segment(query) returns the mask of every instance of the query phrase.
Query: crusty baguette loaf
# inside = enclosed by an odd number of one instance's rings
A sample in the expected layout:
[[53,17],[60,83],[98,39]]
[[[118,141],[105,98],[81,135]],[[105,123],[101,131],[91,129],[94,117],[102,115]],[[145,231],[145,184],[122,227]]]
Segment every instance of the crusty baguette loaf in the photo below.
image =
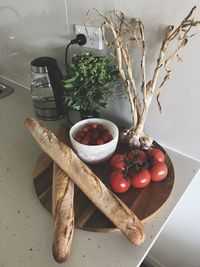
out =
[[49,130],[41,126],[37,121],[32,118],[27,118],[25,122],[26,127],[28,128],[30,132],[41,147],[60,167],[77,185],[98,208],[110,219],[133,244],[139,245],[143,242],[145,238],[144,229],[143,225],[137,217],[115,194],[111,192],[91,170],[87,165],[83,163],[69,147],[58,140],[54,134]]
[[[69,256],[73,237],[74,227],[74,212],[73,205],[74,187],[74,183],[60,167],[54,162],[53,169],[53,176],[52,199],[52,203],[53,225],[53,245],[52,250],[54,258],[58,262],[65,262]],[[57,136],[59,140],[65,143],[68,135],[68,130],[65,124],[60,126]],[[69,140],[66,141],[69,142]]]

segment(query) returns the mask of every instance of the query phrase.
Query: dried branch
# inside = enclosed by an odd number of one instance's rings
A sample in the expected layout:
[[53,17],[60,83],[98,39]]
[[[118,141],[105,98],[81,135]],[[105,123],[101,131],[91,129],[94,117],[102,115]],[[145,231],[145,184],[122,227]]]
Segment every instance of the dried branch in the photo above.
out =
[[[165,51],[162,51],[162,46],[163,47],[168,48],[171,43],[175,40],[178,40],[178,45],[176,49],[171,53],[165,61],[164,66],[166,73],[157,91],[157,97],[156,97],[160,113],[162,109],[159,99],[161,92],[166,81],[170,78],[172,71],[169,67],[177,56],[179,60],[179,53],[185,46],[188,42],[188,39],[196,35],[194,34],[189,35],[190,30],[194,27],[198,26],[200,23],[200,21],[194,20],[194,18],[190,19],[196,11],[196,6],[195,6],[184,19],[179,26],[175,29],[174,30],[174,26],[169,26],[171,27],[171,31],[169,31],[164,40],[161,47],[161,50],[163,53],[162,55],[165,56],[166,49]],[[154,93],[155,88],[156,87],[152,86],[153,91]],[[155,79],[155,85],[157,81],[157,79]],[[159,73],[160,69],[156,71]]]
[[140,20],[139,22],[139,26],[141,38],[142,46],[141,52],[142,52],[141,68],[142,80],[142,85],[141,87],[143,95],[143,100],[145,106],[147,96],[146,87],[146,67],[145,63],[146,55],[146,44],[144,34],[144,26],[142,22]]

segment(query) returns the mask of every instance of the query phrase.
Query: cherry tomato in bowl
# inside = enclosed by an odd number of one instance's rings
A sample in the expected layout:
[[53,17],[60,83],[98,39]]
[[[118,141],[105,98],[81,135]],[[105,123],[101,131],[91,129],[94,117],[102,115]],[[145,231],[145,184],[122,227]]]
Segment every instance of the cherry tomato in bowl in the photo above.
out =
[[117,193],[122,193],[127,192],[130,186],[130,182],[125,178],[122,172],[123,171],[116,170],[112,172],[109,178],[110,185],[112,190]]
[[96,123],[88,123],[84,125],[81,127],[80,128],[73,137],[76,141],[82,144],[87,145],[102,145],[107,143],[113,140],[113,137],[109,130],[105,128],[102,124]]
[[[86,163],[94,164],[98,164],[107,160],[113,155],[117,146],[119,137],[119,130],[117,126],[112,122],[104,119],[96,118],[81,120],[71,127],[69,134],[70,139],[72,147],[73,147],[74,151],[79,157],[82,160]],[[86,127],[84,131],[82,131],[84,127]],[[82,143],[83,138],[88,140],[84,140]]]

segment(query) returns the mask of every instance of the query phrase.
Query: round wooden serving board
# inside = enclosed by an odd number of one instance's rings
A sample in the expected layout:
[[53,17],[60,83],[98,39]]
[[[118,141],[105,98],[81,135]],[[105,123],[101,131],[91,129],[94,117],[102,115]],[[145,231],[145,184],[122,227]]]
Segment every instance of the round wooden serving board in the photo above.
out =
[[[117,195],[138,217],[138,218],[144,222],[146,221],[156,214],[161,208],[169,197],[173,187],[174,181],[174,169],[171,161],[169,157],[162,147],[156,143],[153,144],[165,153],[165,161],[168,167],[168,175],[165,180],[158,182],[151,182],[145,189],[138,189],[131,187],[126,193],[118,194]],[[74,204],[75,216],[75,227],[90,231],[109,232],[117,230],[110,220],[105,217],[103,213],[94,206],[93,204],[84,194],[79,188],[75,186]],[[37,195],[42,205],[50,212],[52,207],[52,177],[53,161],[44,153],[42,153],[37,162],[34,171],[34,184]],[[107,161],[98,165],[91,165],[90,167],[101,180],[109,187],[108,182],[108,177],[111,172],[109,161]],[[119,144],[116,153],[124,152],[128,148]]]

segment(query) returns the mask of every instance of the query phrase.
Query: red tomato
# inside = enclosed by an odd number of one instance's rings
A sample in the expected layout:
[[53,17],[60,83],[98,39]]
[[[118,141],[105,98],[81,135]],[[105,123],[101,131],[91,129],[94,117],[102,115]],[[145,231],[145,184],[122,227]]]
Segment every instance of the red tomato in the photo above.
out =
[[81,141],[82,144],[87,145],[89,144],[89,140],[87,138],[83,138]]
[[86,126],[82,128],[82,131],[85,133],[89,131],[88,127]]
[[116,154],[112,157],[111,161],[111,165],[114,170],[121,170],[125,168],[126,167],[126,163],[124,161],[125,158],[123,154]]
[[78,131],[76,134],[76,137],[80,137],[81,139],[84,135],[85,134],[81,131]]
[[111,142],[109,141],[113,140],[113,136],[110,134],[109,133],[108,140],[107,142]]
[[153,158],[155,161],[164,162],[165,156],[162,151],[156,148],[153,148],[147,151],[148,156]]
[[128,191],[128,190],[130,186],[130,182],[124,177],[122,172],[118,170],[112,172],[109,178],[109,180],[111,187],[112,190],[117,193],[123,193],[127,191]]
[[168,169],[165,163],[163,162],[156,162],[153,166],[150,171],[152,181],[160,181],[166,178],[167,177]]
[[104,140],[100,139],[97,139],[96,144],[96,145],[100,145],[104,144]]
[[98,124],[96,123],[94,123],[91,125],[93,129],[94,129],[98,128]]
[[107,142],[109,138],[109,133],[103,133],[101,137],[105,143],[106,142]]
[[144,160],[146,159],[146,155],[144,151],[138,149],[135,149],[131,150],[131,151],[127,153],[127,158],[131,160]]
[[85,127],[88,127],[86,128],[90,129],[92,128],[92,124],[86,124]]
[[139,188],[143,188],[147,186],[150,182],[151,180],[151,176],[149,171],[145,168],[143,168],[140,172],[136,172],[132,173],[131,179],[131,183],[134,187]]

